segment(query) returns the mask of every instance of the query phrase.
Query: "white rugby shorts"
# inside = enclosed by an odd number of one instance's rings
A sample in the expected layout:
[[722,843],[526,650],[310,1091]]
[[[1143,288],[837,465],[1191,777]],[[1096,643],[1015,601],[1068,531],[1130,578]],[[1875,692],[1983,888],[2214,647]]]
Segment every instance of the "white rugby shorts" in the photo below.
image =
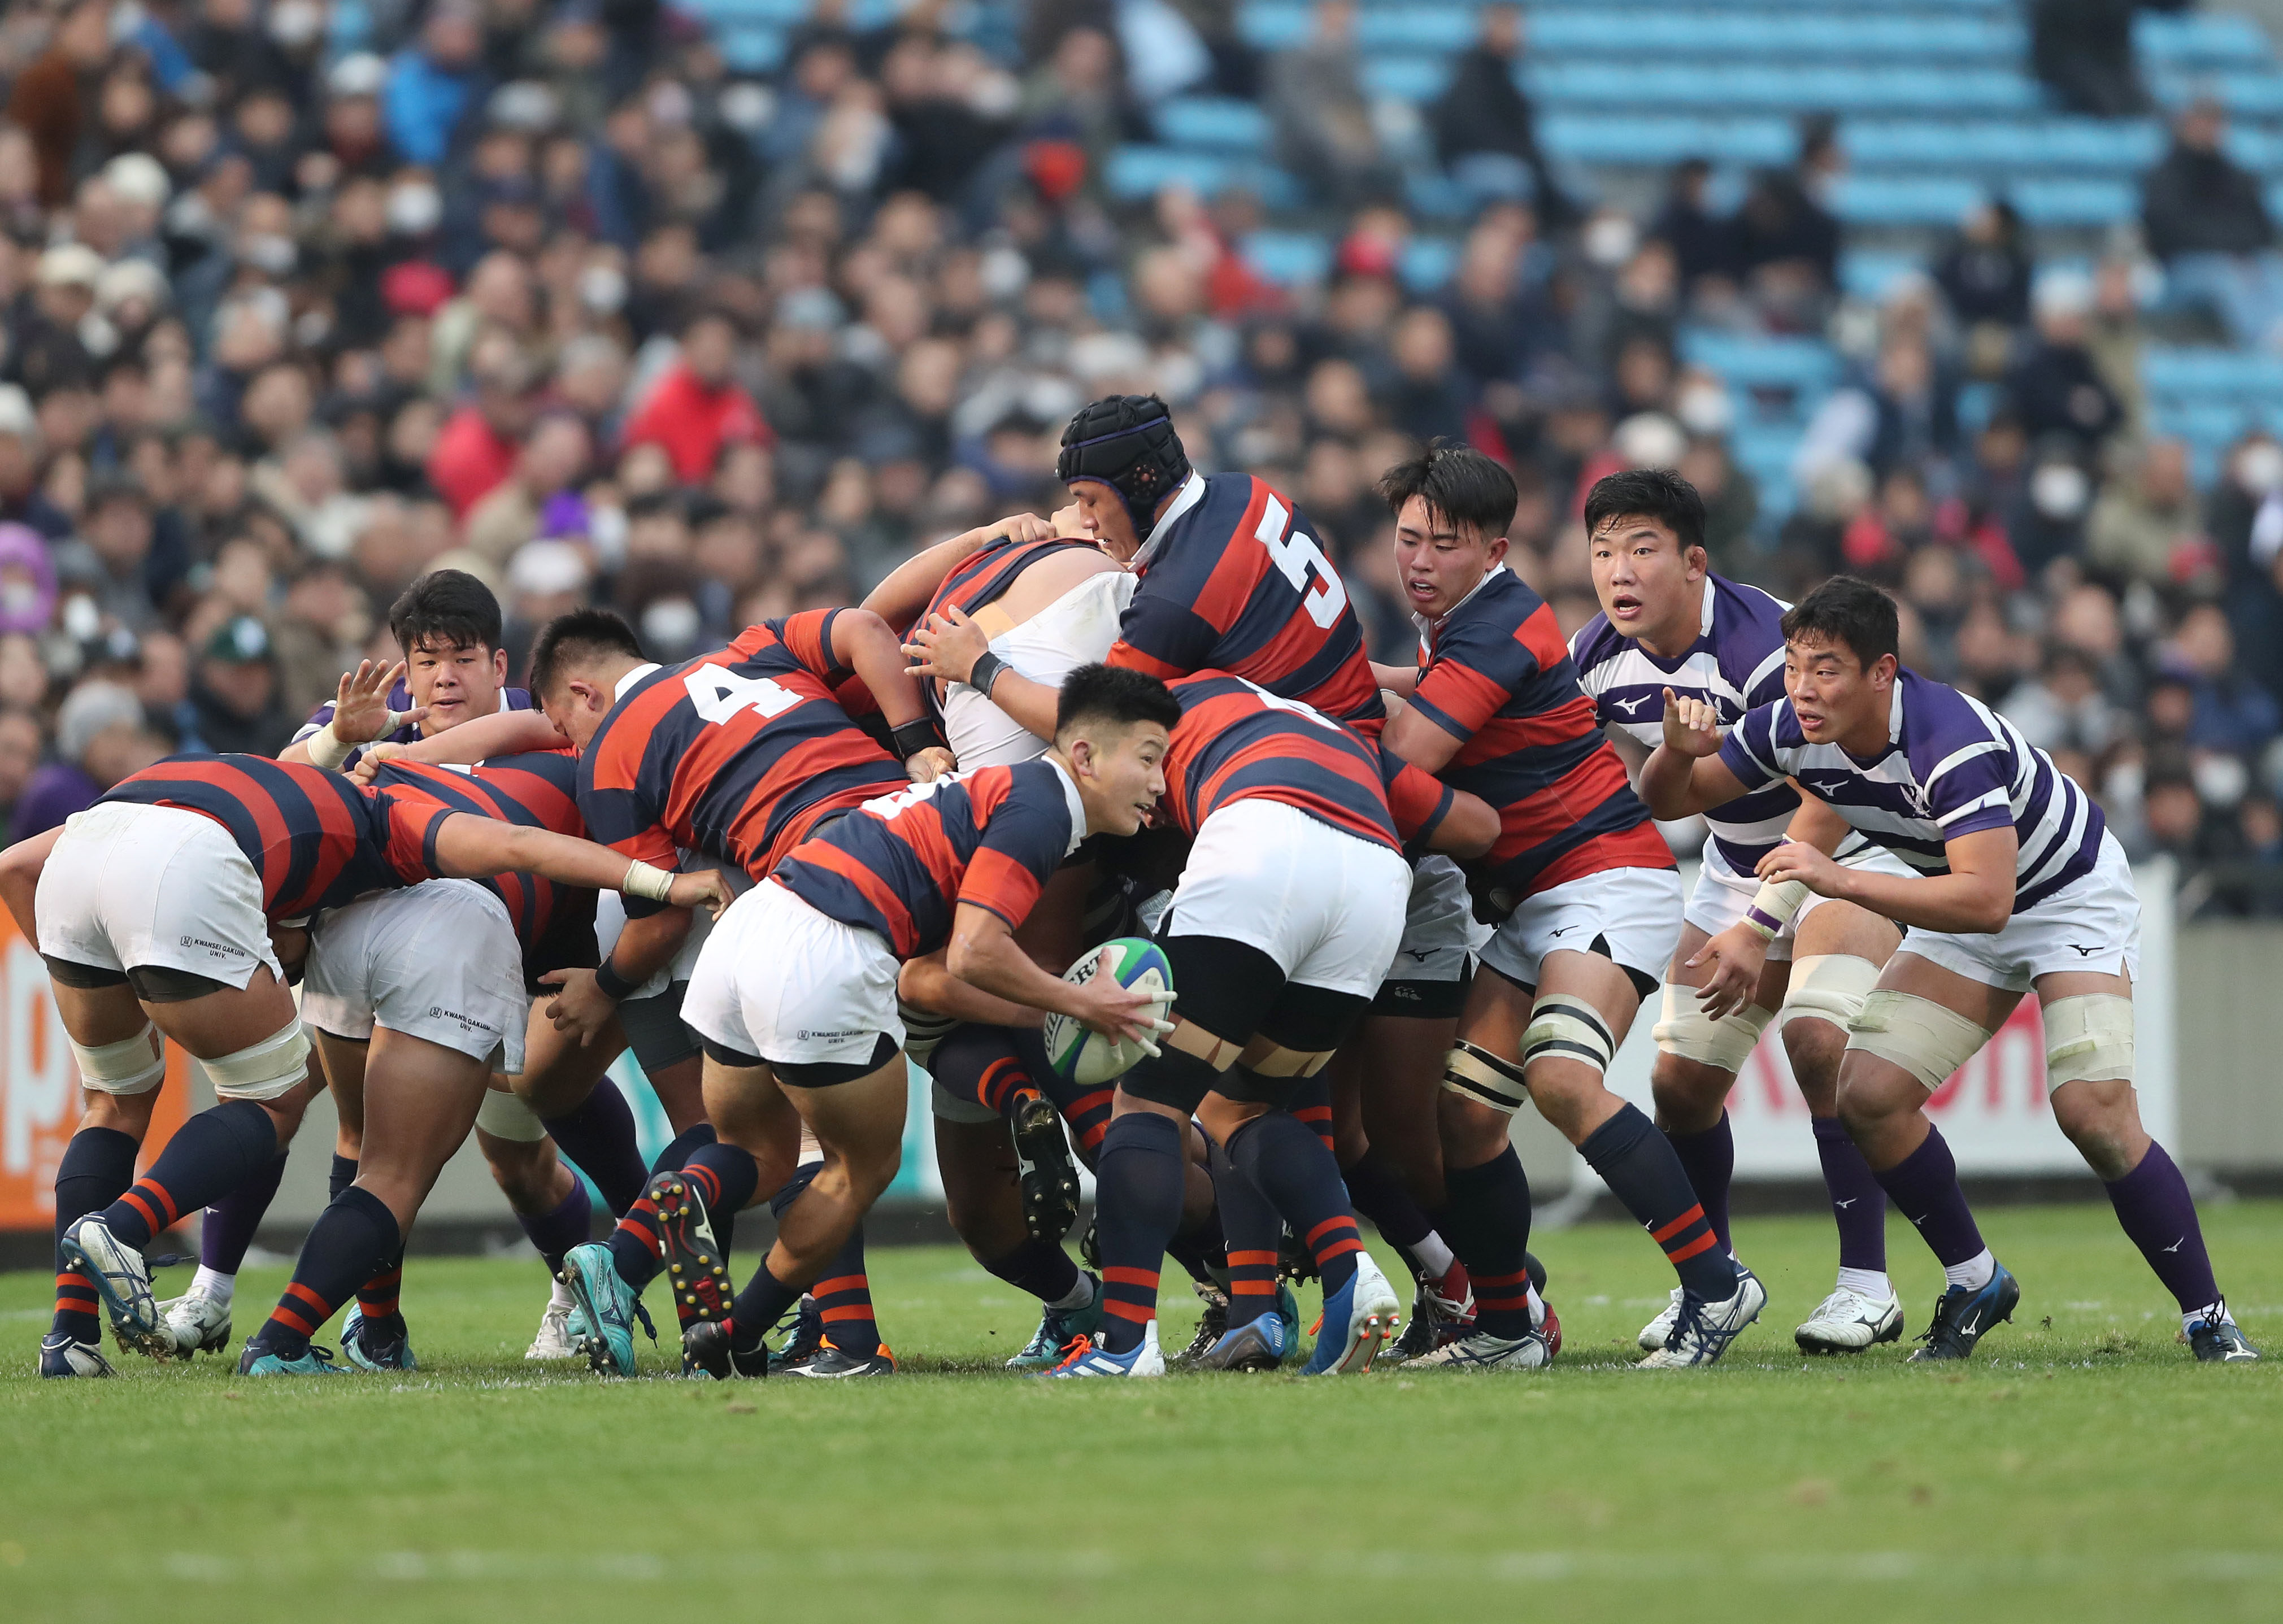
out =
[[2015,992],[2029,991],[2038,976],[2061,971],[2092,971],[2139,978],[2140,907],[2129,862],[2114,835],[2105,829],[2093,869],[2024,912],[2017,913],[1997,933],[1940,933],[1908,928],[1897,952],[1915,954],[1983,984]]
[[1409,865],[1397,851],[1339,829],[1282,802],[1249,797],[1212,812],[1200,829],[1176,890],[1163,936],[1204,936],[1244,943],[1269,955],[1290,982],[1369,998],[1381,985],[1401,936],[1414,879]]
[[284,979],[269,938],[260,877],[223,826],[183,808],[105,802],[69,817],[38,881],[35,901],[38,950],[54,959],[116,971],[152,966],[189,972],[243,990],[260,965]]
[[[1685,912],[1686,921],[1710,937],[1741,921],[1762,882],[1755,874],[1736,873],[1720,854],[1716,843],[1708,836],[1697,880],[1690,893]],[[1765,955],[1768,961],[1788,961],[1793,956],[1798,930],[1810,913],[1830,899],[1811,892],[1784,929],[1768,945]],[[1845,864],[1848,867],[1905,878],[1916,877],[1918,873],[1884,847],[1866,843],[1863,851]]]
[[1469,958],[1487,941],[1492,929],[1476,921],[1463,874],[1450,857],[1431,853],[1421,859],[1414,867],[1401,937],[1383,982],[1455,983],[1462,979]]
[[869,1061],[883,1032],[900,1049],[907,1037],[895,998],[900,962],[878,934],[831,919],[772,879],[739,897],[716,922],[693,969],[682,1014],[691,1030],[720,1045],[778,1065],[861,1065]]
[[487,1061],[495,1071],[521,1072],[530,1001],[524,986],[521,949],[504,904],[490,891],[469,879],[443,879],[368,896],[322,916],[313,930],[301,992],[304,1022],[335,1037],[368,1040],[376,1025]]
[[1668,868],[1624,867],[1583,876],[1531,895],[1494,932],[1480,955],[1484,963],[1525,987],[1538,986],[1541,962],[1548,953],[1563,950],[1587,951],[1599,939],[1614,962],[1656,983],[1662,982],[1679,936],[1684,906],[1678,871]]

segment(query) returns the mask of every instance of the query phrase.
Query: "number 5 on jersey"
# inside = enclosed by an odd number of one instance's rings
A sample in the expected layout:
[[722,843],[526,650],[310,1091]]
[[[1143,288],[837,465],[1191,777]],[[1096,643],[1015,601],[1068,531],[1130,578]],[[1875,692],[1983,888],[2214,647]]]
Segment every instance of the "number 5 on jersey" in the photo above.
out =
[[[1318,628],[1330,628],[1348,602],[1344,586],[1313,536],[1293,525],[1287,532],[1292,517],[1276,497],[1269,496],[1255,535],[1267,548],[1277,567],[1302,595],[1304,607]],[[1313,592],[1310,573],[1312,566],[1315,576]]]

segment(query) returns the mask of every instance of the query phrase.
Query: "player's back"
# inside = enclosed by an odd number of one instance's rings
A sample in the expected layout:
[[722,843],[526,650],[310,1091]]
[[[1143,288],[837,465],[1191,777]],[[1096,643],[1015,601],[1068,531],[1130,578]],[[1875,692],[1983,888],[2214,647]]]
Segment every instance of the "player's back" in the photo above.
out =
[[425,845],[442,812],[433,805],[401,799],[387,792],[365,790],[344,776],[313,766],[242,754],[169,759],[121,781],[102,796],[103,801],[168,806],[200,813],[224,827],[261,882],[264,913],[272,920],[302,917],[320,909],[339,905],[366,892],[415,882],[433,868]]
[[1246,474],[1195,477],[1177,497],[1133,567],[1141,579],[1109,661],[1168,680],[1212,669],[1242,677],[1282,697],[1303,701],[1339,722],[1375,734],[1384,725],[1385,710],[1370,668],[1360,626],[1343,583],[1303,516],[1264,482]]
[[1245,799],[1267,799],[1292,806],[1333,828],[1391,848],[1401,848],[1375,744],[1297,701],[1282,698],[1249,681],[1222,672],[1204,672],[1167,685],[1183,711],[1164,763],[1166,807],[1184,831],[1194,836],[1216,810]]
[[819,610],[752,626],[729,648],[643,675],[613,707],[580,758],[578,801],[592,838],[640,859],[671,868],[678,849],[695,850],[737,865],[758,881],[826,818],[908,785],[903,768],[855,724],[834,697],[833,686],[847,678],[831,661],[830,627],[838,610]]

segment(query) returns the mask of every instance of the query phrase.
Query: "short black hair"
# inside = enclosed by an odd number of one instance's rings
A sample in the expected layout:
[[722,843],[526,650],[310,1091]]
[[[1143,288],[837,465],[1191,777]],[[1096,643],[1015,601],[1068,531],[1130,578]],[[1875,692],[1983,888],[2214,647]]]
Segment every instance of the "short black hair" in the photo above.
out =
[[1392,514],[1399,516],[1412,496],[1422,497],[1431,512],[1439,514],[1455,524],[1475,529],[1485,541],[1506,535],[1519,502],[1515,478],[1504,466],[1477,449],[1445,439],[1437,439],[1418,455],[1387,470],[1376,486]]
[[438,569],[417,578],[396,600],[389,610],[389,626],[400,650],[407,656],[434,644],[494,651],[502,646],[503,619],[501,606],[490,588],[472,574],[455,569]]
[[1059,691],[1056,723],[1057,735],[1083,719],[1099,719],[1121,727],[1153,721],[1170,732],[1180,722],[1180,705],[1162,681],[1142,672],[1100,664],[1089,664],[1074,668],[1065,678]]
[[1835,576],[1819,584],[1781,618],[1780,631],[1787,642],[1804,638],[1846,647],[1866,670],[1883,657],[1899,654],[1898,615],[1895,601],[1879,587],[1858,577]]
[[573,666],[600,655],[620,654],[640,661],[644,657],[638,638],[627,621],[613,610],[584,607],[555,618],[542,627],[533,643],[526,683],[534,698],[542,699]]
[[1610,474],[1597,482],[1587,496],[1583,516],[1588,537],[1598,532],[1604,522],[1614,517],[1636,517],[1656,521],[1673,532],[1683,552],[1705,546],[1705,504],[1694,485],[1670,469],[1633,469]]

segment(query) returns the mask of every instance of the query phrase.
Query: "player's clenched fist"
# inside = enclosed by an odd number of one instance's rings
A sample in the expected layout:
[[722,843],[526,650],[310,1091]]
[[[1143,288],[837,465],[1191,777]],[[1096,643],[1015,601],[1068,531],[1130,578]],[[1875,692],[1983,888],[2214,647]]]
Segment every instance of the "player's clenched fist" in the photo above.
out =
[[1707,700],[1678,696],[1669,687],[1664,690],[1663,744],[1678,754],[1705,758],[1718,753],[1721,743],[1718,714],[1714,705]]

